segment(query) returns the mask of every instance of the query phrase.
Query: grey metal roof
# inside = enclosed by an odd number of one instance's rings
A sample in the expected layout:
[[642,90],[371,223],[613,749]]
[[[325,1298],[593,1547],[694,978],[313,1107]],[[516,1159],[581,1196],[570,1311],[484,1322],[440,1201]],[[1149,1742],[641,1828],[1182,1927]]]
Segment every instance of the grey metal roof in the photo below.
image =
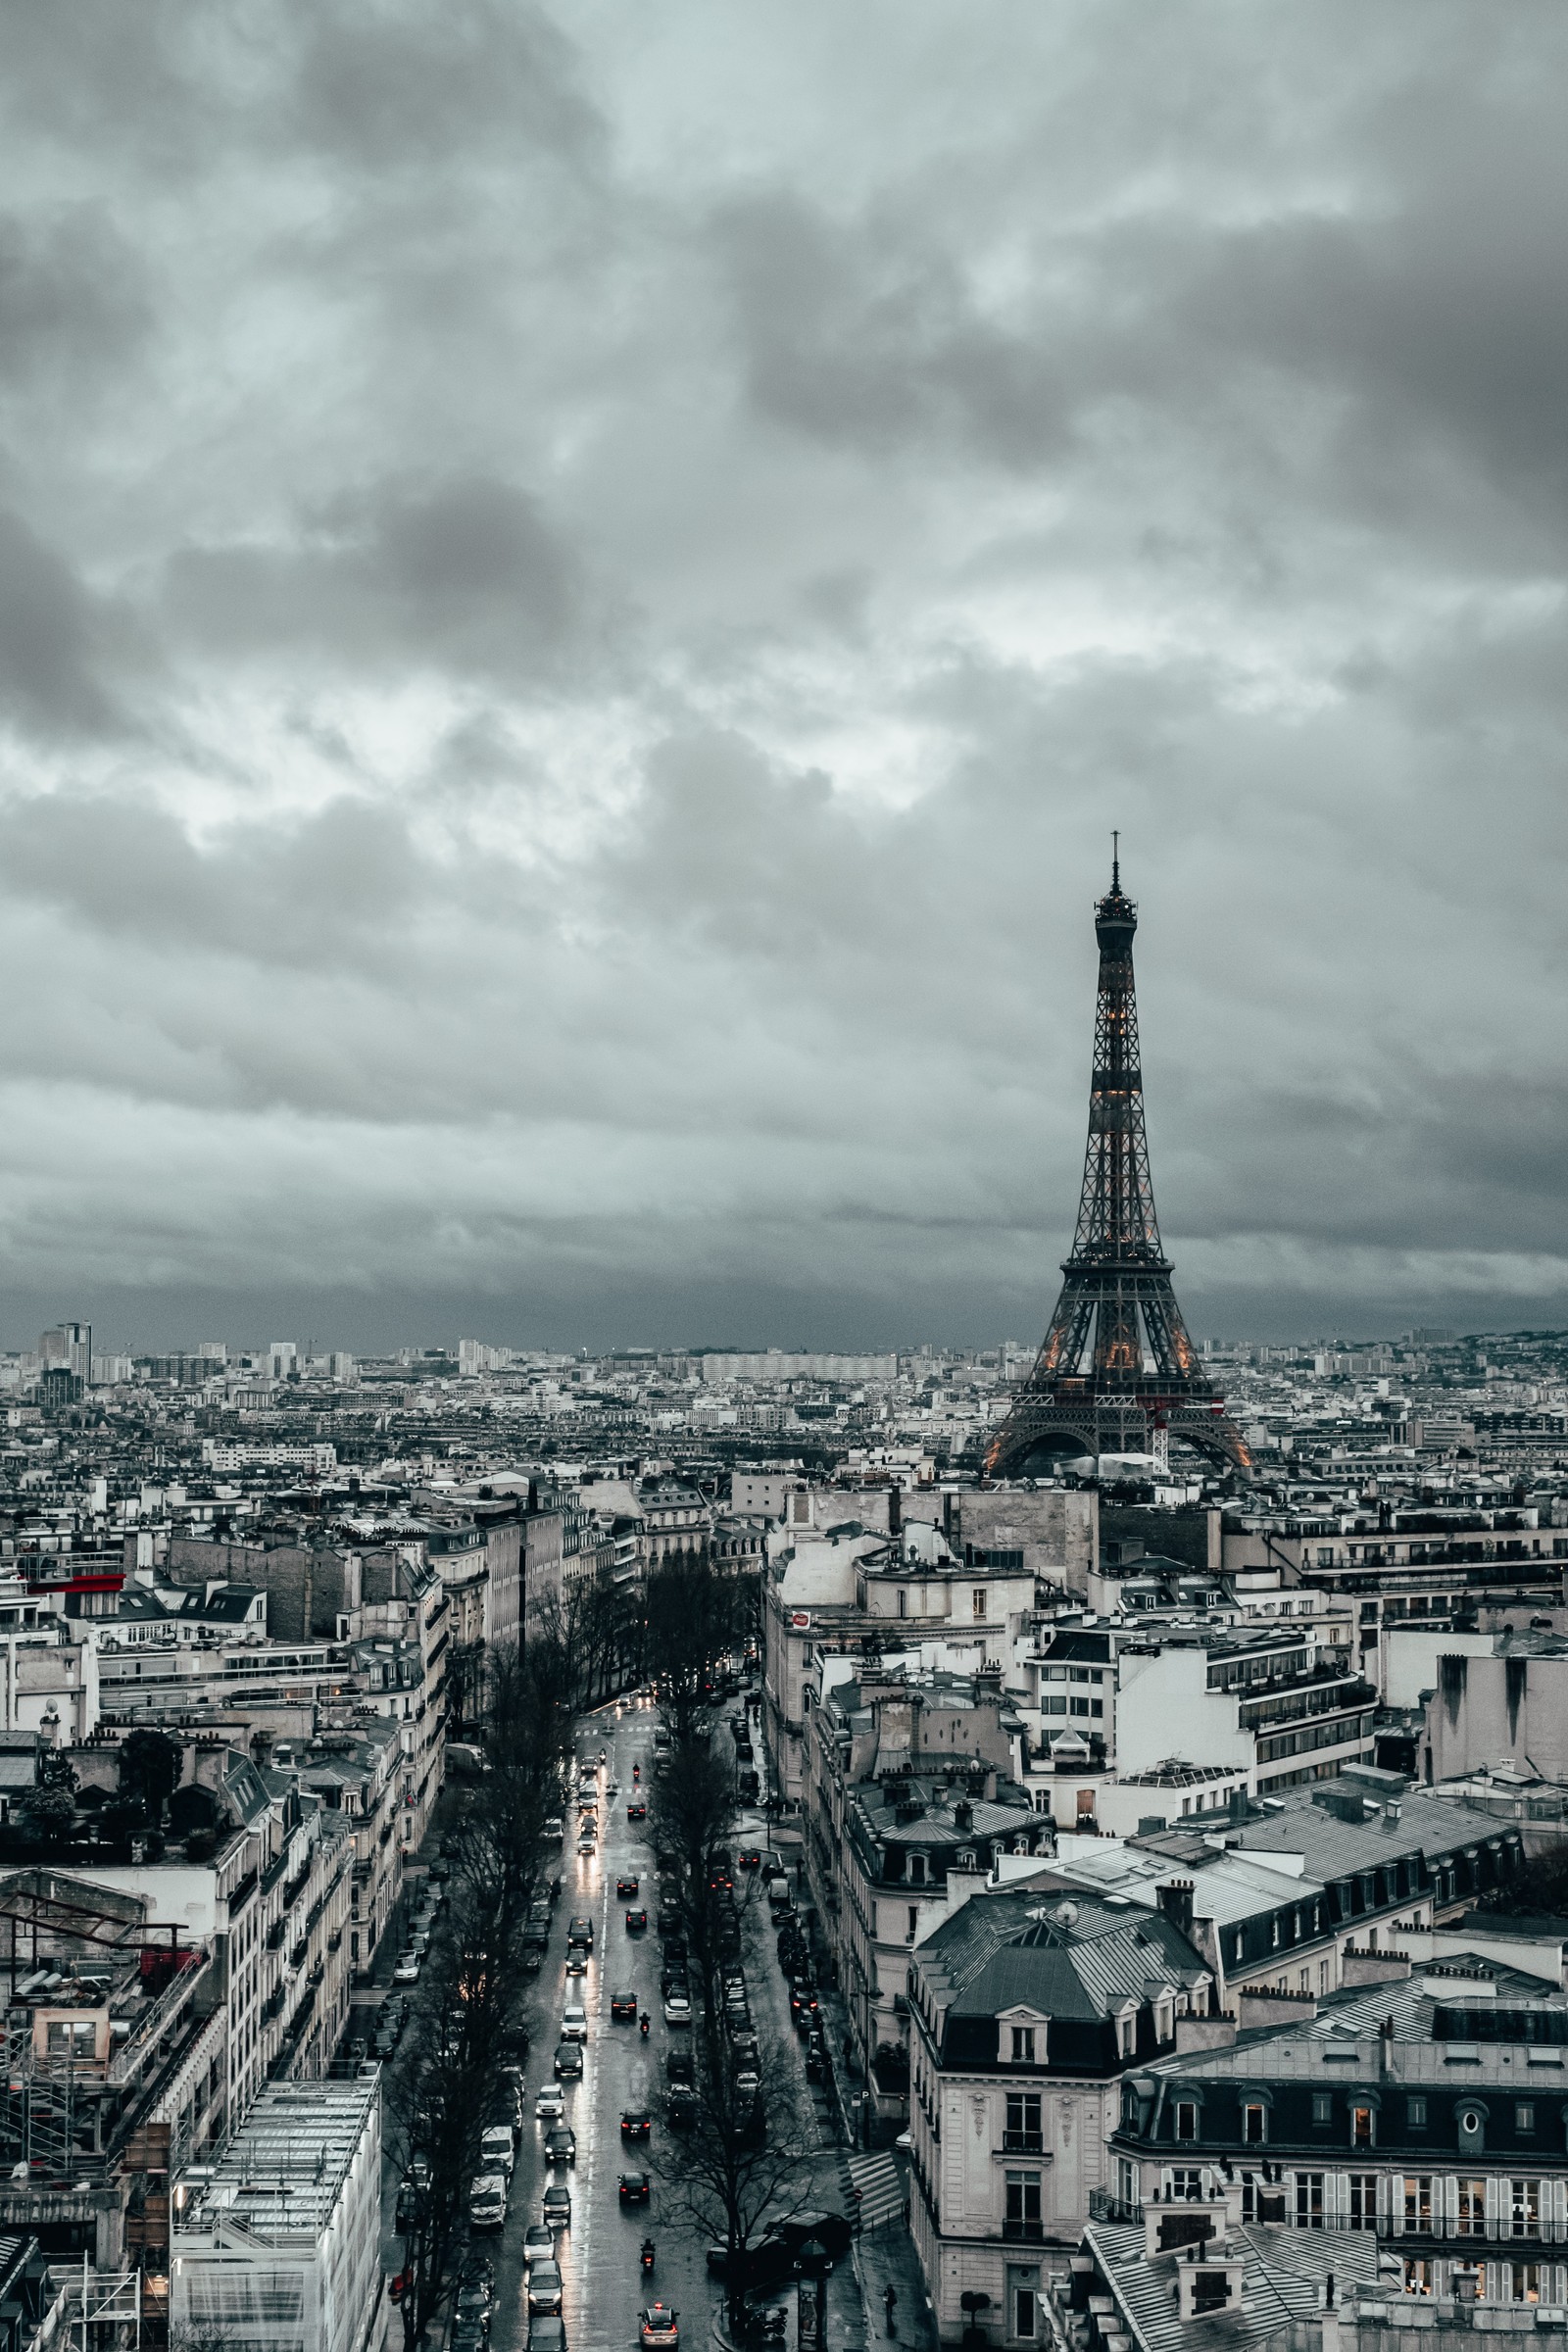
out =
[[1126,2323],[1146,2352],[1175,2352],[1178,2346],[1227,2349],[1267,2339],[1295,2321],[1309,2322],[1321,2318],[1326,2277],[1332,2272],[1338,2286],[1375,2288],[1378,2277],[1378,2245],[1372,2231],[1333,2233],[1246,2226],[1227,2230],[1224,2256],[1240,2256],[1244,2263],[1241,2308],[1184,2323],[1178,2317],[1174,2253],[1146,2257],[1144,2229],[1133,2225],[1090,2224],[1084,2238]]
[[1031,1891],[976,1895],[918,1947],[921,1970],[951,1987],[950,2016],[989,2016],[1024,2004],[1045,2016],[1090,2020],[1116,2014],[1129,2000],[1142,2003],[1157,1989],[1194,1984],[1210,1972],[1186,1938],[1164,1916]]

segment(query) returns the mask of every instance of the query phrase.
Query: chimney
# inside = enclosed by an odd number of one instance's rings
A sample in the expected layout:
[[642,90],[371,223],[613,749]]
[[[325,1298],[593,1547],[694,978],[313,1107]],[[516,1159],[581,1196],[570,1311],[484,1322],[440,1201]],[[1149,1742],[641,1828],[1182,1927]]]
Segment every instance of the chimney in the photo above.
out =
[[1195,1898],[1194,1882],[1190,1879],[1165,1882],[1155,1889],[1160,1913],[1184,1935],[1191,1936],[1194,1922]]
[[888,1500],[888,1530],[890,1537],[896,1538],[902,1533],[902,1505],[900,1489],[896,1484],[890,1486]]
[[1229,1793],[1229,1818],[1232,1824],[1239,1825],[1245,1824],[1249,1818],[1249,1802],[1246,1787],[1236,1787]]
[[968,1802],[960,1800],[955,1803],[954,1812],[954,1822],[956,1830],[965,1833],[971,1830],[973,1823],[973,1810]]

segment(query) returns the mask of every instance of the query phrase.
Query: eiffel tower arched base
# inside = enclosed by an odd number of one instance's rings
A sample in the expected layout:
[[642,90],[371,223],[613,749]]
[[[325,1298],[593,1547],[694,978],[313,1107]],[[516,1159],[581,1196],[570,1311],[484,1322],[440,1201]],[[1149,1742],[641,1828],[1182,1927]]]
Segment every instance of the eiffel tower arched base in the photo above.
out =
[[1239,1430],[1222,1408],[1194,1401],[1179,1402],[1124,1396],[1065,1399],[1025,1390],[987,1449],[986,1470],[990,1477],[1004,1479],[1029,1475],[1028,1464],[1114,1454],[1147,1454],[1155,1451],[1156,1438],[1189,1445],[1218,1466],[1249,1474],[1251,1458]]

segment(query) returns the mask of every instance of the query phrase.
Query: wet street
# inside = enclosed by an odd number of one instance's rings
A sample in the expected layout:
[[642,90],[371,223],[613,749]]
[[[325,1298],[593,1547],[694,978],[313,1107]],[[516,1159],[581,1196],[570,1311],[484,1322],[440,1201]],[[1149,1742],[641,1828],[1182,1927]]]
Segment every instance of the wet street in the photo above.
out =
[[[541,2219],[543,2190],[556,2181],[570,2190],[571,2225],[557,2237],[568,2352],[636,2352],[640,2308],[657,2297],[676,2308],[682,2347],[708,2347],[720,2293],[706,2270],[707,2235],[692,2225],[667,2182],[672,2136],[663,2121],[666,2054],[691,2040],[690,2031],[665,2028],[660,1989],[662,1948],[656,1930],[654,1734],[658,1717],[650,1699],[632,1695],[579,1721],[575,1744],[579,1759],[608,1755],[598,1774],[600,1838],[592,1856],[575,1853],[576,1803],[564,1807],[566,1840],[549,1859],[563,1876],[544,1966],[530,1981],[522,2014],[529,2033],[524,2120],[503,2231],[474,2236],[471,2249],[492,2263],[496,2294],[489,2352],[524,2352],[528,2330],[522,2237]],[[770,2135],[815,2148],[800,2192],[804,2202],[848,2212],[848,2180],[842,2154],[807,2085],[761,1884],[740,1875],[743,1962],[758,2029],[783,2054],[782,2077],[766,2083]],[[550,2082],[566,2001],[581,2000],[589,2025],[581,2079],[562,2084],[565,2123],[576,2135],[574,2164],[547,2166],[543,2145],[551,2125],[534,2115],[539,2088]],[[845,2260],[829,2280],[827,2352],[859,2352],[867,2337],[856,2268]],[[596,1939],[585,1978],[566,1976],[568,1921],[583,1912],[592,1917]],[[615,1882],[634,1875],[651,1924],[643,1933],[628,1933]],[[397,2169],[389,2153],[385,2177],[385,2268],[396,2270],[402,2242],[392,2230]],[[611,2022],[612,1995],[631,1990],[654,2021],[646,2042],[633,2022]],[[652,2176],[651,2204],[624,2208],[617,2193],[620,2174],[639,2170]],[[653,2117],[652,2138],[628,2149],[620,2139],[620,2117],[625,2110],[647,2110]],[[766,1843],[761,1820],[746,1814],[736,1829],[736,1845]],[[656,2269],[645,2281],[638,2259],[645,2234],[656,2241]],[[629,1822],[627,1805],[641,1795],[650,1807],[647,1822]],[[786,2295],[793,2343],[794,2294]]]
[[[650,1808],[655,1712],[650,1702],[629,1698],[584,1721],[577,1739],[578,1755],[604,1745],[611,1757],[600,1778],[600,1844],[594,1856],[578,1856],[574,1849],[575,1805],[570,1812],[549,1951],[525,2010],[532,2044],[526,2070],[527,2110],[504,2235],[489,2241],[496,2274],[493,2352],[522,2352],[527,2332],[522,2232],[540,2218],[542,2192],[552,2178],[567,2182],[572,2200],[571,2227],[559,2240],[567,2343],[573,2352],[624,2352],[635,2345],[642,2303],[660,2296],[679,2311],[683,2342],[708,2344],[711,2301],[702,2241],[687,2225],[676,2226],[662,2181],[669,2136],[662,2124],[663,2060],[671,2038],[662,2022],[652,1823],[629,1823],[633,1764],[640,1764]],[[551,2170],[544,2162],[545,2124],[534,2121],[533,2108],[539,2084],[550,2080],[567,1987],[589,2014],[582,2079],[564,2084],[565,2122],[576,2133],[576,2164]],[[595,1945],[586,1979],[565,1975],[567,1921],[581,1911],[594,1918]],[[651,1926],[641,1935],[628,1934],[614,1885],[622,1874],[638,1876]],[[654,2021],[647,2042],[632,2023],[611,2023],[611,1993],[633,1988]],[[651,2141],[623,2152],[618,2120],[626,2108],[648,2108],[655,2118]],[[619,2174],[642,2169],[654,2179],[651,2206],[622,2210],[618,2196]],[[656,2271],[646,2285],[638,2263],[644,2235],[657,2241]]]

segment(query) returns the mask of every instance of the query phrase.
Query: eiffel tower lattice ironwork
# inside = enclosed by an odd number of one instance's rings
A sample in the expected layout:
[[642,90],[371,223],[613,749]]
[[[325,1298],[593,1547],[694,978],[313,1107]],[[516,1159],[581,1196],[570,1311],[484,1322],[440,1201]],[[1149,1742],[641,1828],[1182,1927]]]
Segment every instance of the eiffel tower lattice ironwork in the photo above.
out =
[[1158,1452],[1175,1437],[1244,1473],[1251,1467],[1247,1447],[1200,1365],[1177,1304],[1155,1214],[1146,1136],[1132,951],[1138,908],[1120,888],[1118,842],[1110,889],[1095,907],[1100,968],[1088,1142],[1076,1230],[1055,1310],[1037,1358],[986,1454],[991,1476],[1019,1476],[1031,1456]]

